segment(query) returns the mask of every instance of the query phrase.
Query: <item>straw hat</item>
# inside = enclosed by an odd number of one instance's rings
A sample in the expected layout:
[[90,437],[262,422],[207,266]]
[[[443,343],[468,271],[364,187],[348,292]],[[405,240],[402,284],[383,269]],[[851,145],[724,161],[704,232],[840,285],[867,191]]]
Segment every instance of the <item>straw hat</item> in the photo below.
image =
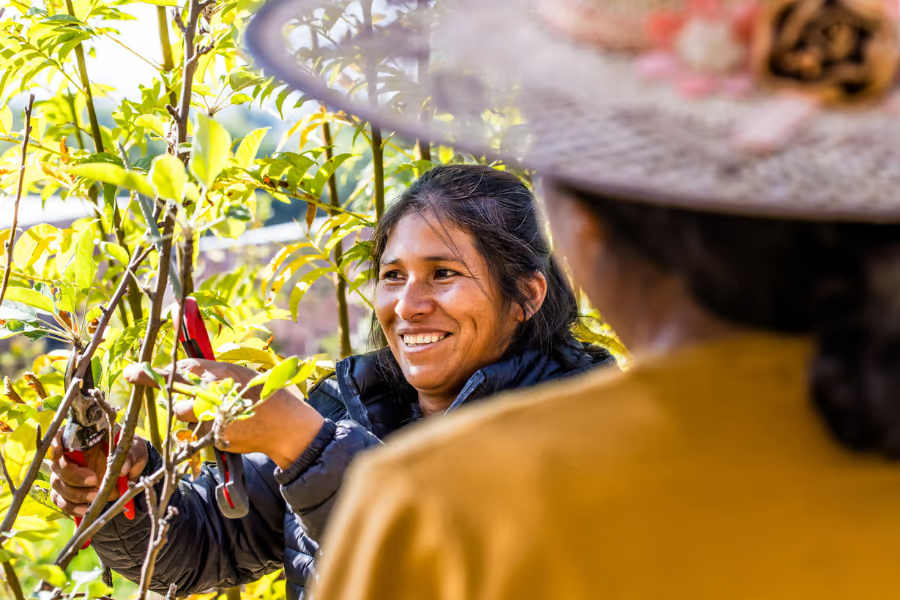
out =
[[[900,222],[900,99],[897,0],[442,0],[429,10],[406,3],[381,5],[381,15],[370,16],[371,1],[273,0],[252,20],[247,37],[251,52],[267,71],[316,99],[411,138],[424,137],[476,153],[512,160],[589,189],[627,199],[701,210],[801,219]],[[377,68],[378,90],[364,85]]]

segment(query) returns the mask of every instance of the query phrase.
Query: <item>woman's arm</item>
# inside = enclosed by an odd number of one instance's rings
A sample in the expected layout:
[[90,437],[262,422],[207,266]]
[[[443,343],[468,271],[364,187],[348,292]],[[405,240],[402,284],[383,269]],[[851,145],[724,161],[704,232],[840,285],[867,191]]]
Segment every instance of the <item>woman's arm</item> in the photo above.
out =
[[347,469],[358,454],[371,447],[381,445],[381,440],[353,420],[343,420],[336,423],[327,421],[313,442],[295,463],[286,469],[276,469],[275,478],[281,486],[281,493],[301,522],[305,532],[312,540],[319,542],[327,524],[337,494],[341,487]]
[[[250,454],[243,457],[251,513],[240,519],[229,519],[223,516],[216,503],[215,488],[219,482],[218,470],[206,463],[196,481],[182,479],[169,504],[178,511],[168,531],[168,541],[159,553],[151,585],[152,590],[165,593],[170,583],[177,583],[179,594],[199,592],[214,587],[231,587],[252,581],[282,566],[284,542],[283,523],[286,507],[274,478],[275,464],[262,454]],[[145,558],[150,535],[151,523],[144,497],[139,495],[135,500],[136,515],[133,521],[120,514],[94,536],[91,544],[106,565],[132,581],[138,581]],[[161,467],[161,459],[148,443],[149,459],[145,475]],[[160,482],[156,492],[162,492]]]

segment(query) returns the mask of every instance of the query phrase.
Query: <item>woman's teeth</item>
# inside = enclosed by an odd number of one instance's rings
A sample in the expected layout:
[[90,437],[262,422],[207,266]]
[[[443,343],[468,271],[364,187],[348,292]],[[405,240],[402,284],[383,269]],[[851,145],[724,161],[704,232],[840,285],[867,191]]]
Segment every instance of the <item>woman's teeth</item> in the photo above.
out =
[[443,333],[445,334],[409,335],[403,335],[402,338],[404,342],[407,346],[417,346],[431,344],[442,340],[450,334]]

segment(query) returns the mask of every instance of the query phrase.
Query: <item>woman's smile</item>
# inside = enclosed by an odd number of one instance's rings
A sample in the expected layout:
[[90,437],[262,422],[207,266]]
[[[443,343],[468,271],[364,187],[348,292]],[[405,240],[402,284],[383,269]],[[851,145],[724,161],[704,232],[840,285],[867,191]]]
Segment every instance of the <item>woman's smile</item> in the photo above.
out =
[[449,337],[451,334],[447,332],[427,332],[425,333],[400,333],[400,338],[408,351],[414,351],[423,350],[427,348],[431,348]]

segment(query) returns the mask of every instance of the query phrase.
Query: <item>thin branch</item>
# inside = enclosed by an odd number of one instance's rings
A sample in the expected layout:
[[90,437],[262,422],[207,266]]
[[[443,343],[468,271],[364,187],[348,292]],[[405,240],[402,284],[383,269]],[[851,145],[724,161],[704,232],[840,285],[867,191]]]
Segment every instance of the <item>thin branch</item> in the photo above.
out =
[[5,459],[3,455],[2,451],[0,451],[0,467],[2,467],[2,474],[6,481],[10,491],[14,495],[17,491],[17,489],[12,478],[9,473]]
[[[173,367],[169,374],[166,389],[167,411],[167,421],[165,433],[164,462],[165,478],[161,497],[155,509],[150,509],[152,517],[150,542],[141,573],[138,600],[144,600],[150,585],[159,552],[166,541],[166,536],[171,519],[178,513],[174,508],[168,506],[177,485],[176,467],[178,463],[173,460],[172,451],[172,430],[174,411],[174,388],[176,371]],[[193,253],[191,249],[193,236],[192,231],[188,228],[182,232],[184,239],[180,275],[181,293],[178,299],[178,317],[173,325],[173,339],[171,357],[171,365],[177,364],[179,343],[184,319],[184,305],[188,289],[188,283],[191,278]]]
[[102,34],[144,62],[157,71],[163,71],[164,69],[160,66],[137,52],[107,32],[103,31]]
[[[124,494],[107,510],[89,526],[82,531],[76,533],[63,550],[55,563],[62,568],[67,565],[87,540],[91,538],[124,510],[128,502],[140,494],[149,486],[155,485],[166,473],[166,469],[162,467],[149,476],[143,478],[136,484],[130,484],[128,491]],[[187,444],[176,456],[174,462],[179,464],[190,459],[193,454],[213,444],[213,435],[211,431],[202,438],[192,443]]]
[[[118,444],[107,460],[107,470],[103,477],[97,495],[76,531],[76,534],[90,526],[102,513],[126,460],[134,439],[134,435],[144,394],[144,386],[134,386],[131,391],[125,418]],[[151,362],[153,355],[154,345],[161,323],[160,319],[164,292],[166,285],[172,245],[172,232],[174,225],[174,217],[168,213],[164,222],[162,248],[160,252],[156,296],[151,300],[150,313],[140,353],[139,362]],[[64,565],[58,562],[63,569],[69,565],[67,560]]]
[[[374,198],[376,218],[379,222],[384,212],[385,198],[384,161],[384,148],[382,130],[374,123],[370,123],[372,135],[371,140],[371,146],[373,159],[374,179]],[[369,102],[374,108],[378,106],[377,78],[378,74],[378,57],[372,53],[366,55],[365,75]],[[363,18],[363,26],[365,33],[374,35],[374,27],[372,13],[372,0],[366,0],[361,3]]]
[[[342,359],[352,355],[349,326],[349,314],[347,300],[347,281],[338,275],[335,280],[339,327],[340,352]],[[340,200],[338,195],[337,174],[335,169],[328,180],[329,200],[333,207],[340,208]],[[333,157],[333,143],[330,125],[326,120],[322,125],[326,157],[327,161],[331,161]],[[333,251],[335,265],[340,265],[343,254],[343,241],[339,240],[335,245]],[[337,211],[330,211],[331,216],[337,216]]]
[[24,138],[22,142],[20,169],[14,207],[13,220],[10,230],[10,239],[6,242],[7,258],[7,262],[0,291],[0,306],[6,294],[13,263],[13,253],[16,234],[16,230],[18,225],[18,215],[23,189],[25,174],[28,144],[30,139],[32,110],[35,97],[31,93],[25,112],[26,117]]
[[[157,6],[157,18],[160,44],[162,53],[163,63],[163,71],[170,74],[174,69],[174,62],[169,34],[169,30],[165,7],[161,6]],[[169,89],[169,102],[174,105],[177,101],[177,95],[174,89]]]
[[[87,71],[83,48],[80,42],[75,48],[76,59],[85,97],[93,137],[95,145],[95,152],[103,152],[102,137],[94,105],[90,83]],[[71,0],[66,0],[67,13],[75,18],[75,11]]]
[[[18,491],[14,496],[0,527],[0,535],[11,530],[27,494],[36,479],[44,458],[63,421],[66,417],[69,409],[76,396],[80,393],[80,387],[85,374],[91,363],[91,359],[102,341],[102,334],[106,329],[117,305],[121,300],[128,285],[128,276],[124,273],[118,287],[104,309],[102,306],[102,316],[98,325],[98,329],[88,346],[79,357],[76,369],[69,386],[41,442],[25,476],[20,484]],[[130,271],[137,268],[149,254],[149,249],[138,248],[127,269]]]
[[7,583],[13,593],[15,600],[25,600],[21,584],[15,571],[10,561],[8,560],[2,563],[3,569]]

